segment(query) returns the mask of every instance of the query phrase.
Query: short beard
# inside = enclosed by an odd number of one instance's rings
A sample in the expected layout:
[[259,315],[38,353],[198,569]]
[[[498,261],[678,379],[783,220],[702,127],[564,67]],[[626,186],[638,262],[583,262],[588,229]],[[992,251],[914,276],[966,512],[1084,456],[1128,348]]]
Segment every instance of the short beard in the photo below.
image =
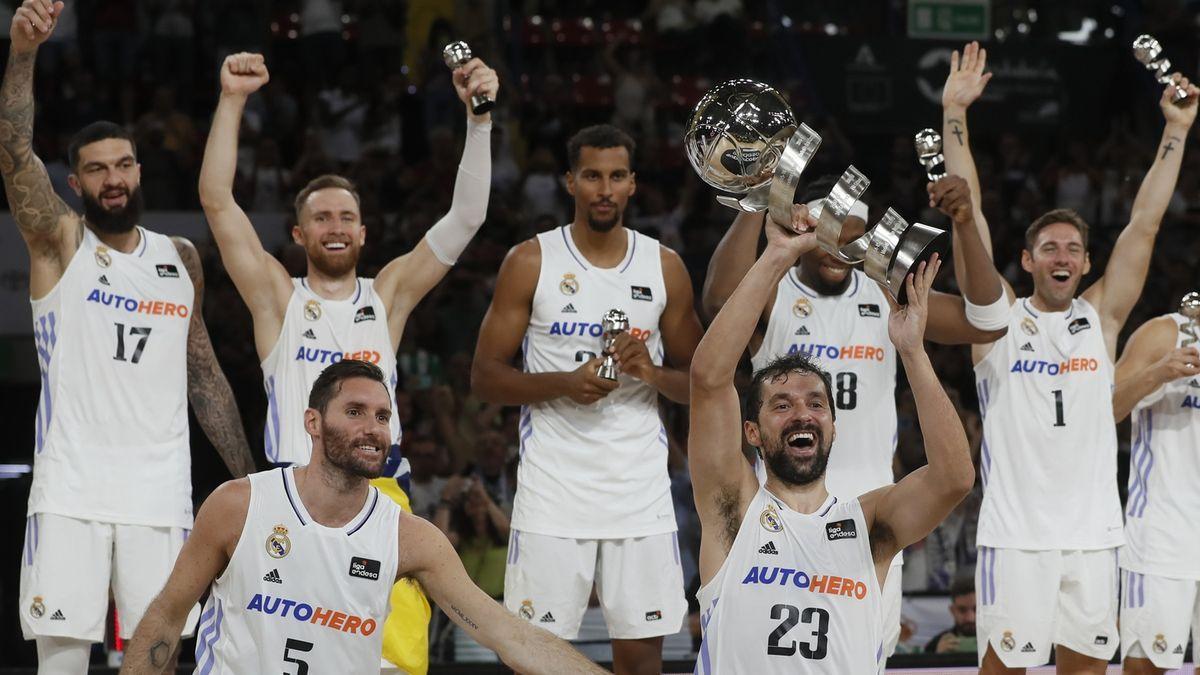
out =
[[614,209],[614,213],[612,217],[606,220],[597,219],[589,212],[587,216],[587,224],[590,229],[596,232],[603,233],[611,231],[615,226],[621,222],[622,218],[622,212],[618,209]]
[[350,274],[354,274],[357,266],[359,256],[357,250],[353,256],[345,256],[344,261],[332,262],[325,255],[322,248],[316,255],[306,251],[309,266],[317,270],[326,277],[338,278]]
[[792,486],[808,486],[825,475],[832,443],[826,444],[820,430],[811,427],[806,429],[814,434],[814,442],[818,453],[806,465],[788,455],[786,444],[780,439],[764,440],[763,454],[769,473],[785,484]]
[[356,456],[354,448],[358,445],[366,443],[379,444],[381,440],[375,436],[359,437],[352,440],[348,434],[322,422],[322,438],[325,457],[328,463],[349,475],[370,479],[381,477],[388,457],[388,448],[385,441],[382,445],[382,451],[377,462],[372,463],[368,460],[361,459]]
[[122,234],[128,232],[138,225],[144,209],[144,199],[140,185],[127,193],[127,201],[125,206],[114,210],[108,210],[95,198],[85,191],[81,195],[86,222],[96,231],[113,234]]

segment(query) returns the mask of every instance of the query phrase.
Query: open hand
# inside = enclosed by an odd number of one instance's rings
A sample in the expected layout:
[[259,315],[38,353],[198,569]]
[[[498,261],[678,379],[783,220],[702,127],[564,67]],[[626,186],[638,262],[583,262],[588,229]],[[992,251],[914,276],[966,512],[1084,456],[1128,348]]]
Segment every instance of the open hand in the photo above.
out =
[[961,59],[957,50],[952,53],[950,71],[943,90],[942,99],[943,108],[958,108],[965,109],[980,97],[993,73],[983,73],[986,63],[986,49],[982,49],[977,42],[971,42],[964,47]]
[[888,326],[889,337],[900,354],[915,354],[923,349],[923,339],[928,313],[928,295],[941,264],[939,257],[936,253],[928,262],[922,262],[906,276],[905,283],[908,304],[897,307],[893,302],[893,308],[889,317]]

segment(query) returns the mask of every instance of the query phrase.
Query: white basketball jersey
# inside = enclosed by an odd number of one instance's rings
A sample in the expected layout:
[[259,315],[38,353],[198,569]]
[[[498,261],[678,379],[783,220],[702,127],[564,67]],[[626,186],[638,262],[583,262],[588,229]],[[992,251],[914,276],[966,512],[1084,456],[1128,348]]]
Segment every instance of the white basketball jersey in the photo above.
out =
[[[618,388],[595,404],[580,405],[565,397],[522,407],[520,418],[520,460],[512,523],[514,529],[546,535],[575,538],[629,538],[676,531],[667,470],[667,438],[658,413],[657,392],[648,385],[622,373]],[[662,365],[663,349],[658,322],[667,302],[658,241],[629,229],[626,258],[610,270],[595,267],[580,254],[571,239],[569,225],[537,235],[541,249],[541,267],[523,347],[525,372],[570,372],[603,351],[601,319],[609,309],[622,309],[628,316],[631,336],[644,340],[654,364]]]
[[[1175,380],[1160,387],[1137,404],[1132,413],[1132,445],[1125,527],[1126,542],[1120,552],[1120,567],[1136,572],[1177,578],[1200,579],[1200,538],[1194,535],[1200,518],[1200,410],[1200,376]],[[1196,342],[1182,331],[1177,331],[1176,347],[1195,346]],[[1178,327],[1189,321],[1180,314],[1171,314]]]
[[329,528],[314,522],[299,498],[291,466],[249,475],[252,495],[241,536],[224,572],[214,581],[197,629],[196,672],[205,674],[278,673],[357,673],[378,672],[390,594],[397,572],[399,506],[371,486],[361,512],[342,528]]
[[[312,385],[326,367],[343,359],[363,360],[379,366],[384,373],[389,393],[393,401],[397,378],[395,351],[391,345],[385,303],[375,294],[372,278],[358,278],[355,293],[346,300],[323,299],[312,291],[304,278],[293,278],[294,290],[289,301],[280,333],[273,349],[262,363],[268,406],[264,439],[266,459],[273,464],[306,464],[310,459],[311,440],[302,424]],[[401,431],[398,416],[392,415],[392,443],[398,443]]]
[[192,282],[171,238],[139,228],[140,244],[129,255],[109,248],[85,227],[82,241],[56,286],[44,298],[31,301],[41,386],[36,422],[33,479],[28,513],[51,513],[87,520],[138,525],[191,528],[192,521],[190,457],[187,405],[187,339],[195,292]]
[[857,498],[842,502],[832,495],[813,515],[794,512],[762,486],[751,501],[726,560],[714,577],[698,592],[703,640],[696,662],[696,675],[825,673],[835,675],[876,673],[881,655],[881,610],[880,589],[870,548],[869,530]]
[[831,375],[836,419],[836,436],[831,450],[825,481],[830,494],[853,497],[893,482],[892,460],[897,442],[897,418],[895,394],[897,359],[887,328],[890,306],[883,291],[861,271],[852,269],[850,283],[845,292],[835,296],[820,295],[800,282],[797,268],[793,268],[779,283],[762,344],[751,360],[754,370],[760,369],[776,357],[801,351],[812,357]]
[[1087,301],[1077,298],[1065,312],[1041,312],[1025,297],[1016,302],[1007,333],[975,367],[983,430],[980,470],[985,491],[977,533],[977,545],[1035,550],[1095,550],[1118,546],[1123,542],[1121,510],[1116,481],[1116,439],[1111,398],[1115,371],[1106,349],[1098,314]]

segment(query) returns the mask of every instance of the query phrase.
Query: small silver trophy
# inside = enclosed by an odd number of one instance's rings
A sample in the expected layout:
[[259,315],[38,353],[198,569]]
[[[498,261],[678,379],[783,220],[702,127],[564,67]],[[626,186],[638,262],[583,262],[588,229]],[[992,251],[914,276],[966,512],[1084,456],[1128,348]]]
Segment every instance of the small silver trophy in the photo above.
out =
[[[1153,74],[1158,82],[1165,85],[1172,85],[1170,74],[1171,62],[1165,58],[1160,58],[1162,50],[1161,44],[1153,37],[1147,34],[1143,34],[1136,38],[1132,46],[1135,59],[1141,63]],[[1178,105],[1188,97],[1185,89],[1175,86],[1172,101]]]
[[[807,125],[798,122],[780,93],[768,85],[748,79],[735,79],[716,85],[699,100],[687,125],[684,141],[687,158],[702,180],[716,189],[746,196],[741,198],[717,196],[718,203],[743,212],[768,211],[773,221],[790,227],[795,194],[801,176],[820,145],[821,137]],[[833,257],[849,265],[863,262],[867,276],[883,285],[902,304],[905,300],[904,280],[911,267],[939,252],[944,257],[949,241],[944,231],[917,223],[911,225],[890,209],[879,223],[852,242],[841,245],[841,233],[853,207],[871,182],[852,165],[812,213],[818,220],[816,232],[819,246]]]
[[942,150],[942,136],[932,128],[927,128],[920,131],[915,135],[914,142],[919,161],[925,169],[927,177],[931,182],[936,182],[946,176],[945,159]]
[[598,376],[613,381],[618,379],[619,370],[613,358],[613,350],[617,336],[629,329],[629,322],[627,314],[619,309],[612,309],[604,314],[602,321],[602,334],[604,359],[597,372]]
[[1182,299],[1180,305],[1180,313],[1184,316],[1189,319],[1188,323],[1182,325],[1181,330],[1188,336],[1184,341],[1182,346],[1190,346],[1200,341],[1200,293],[1192,291],[1186,294]]
[[[452,70],[457,69],[473,58],[473,54],[469,46],[464,41],[457,41],[446,45],[442,53],[445,64]],[[481,115],[491,111],[495,106],[495,102],[486,96],[477,94],[471,96],[472,113],[476,115]]]

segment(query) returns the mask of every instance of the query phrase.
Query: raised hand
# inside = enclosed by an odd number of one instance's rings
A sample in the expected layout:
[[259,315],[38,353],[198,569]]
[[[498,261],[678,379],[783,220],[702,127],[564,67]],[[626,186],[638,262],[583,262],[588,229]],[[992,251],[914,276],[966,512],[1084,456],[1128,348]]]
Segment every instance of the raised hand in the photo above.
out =
[[[1171,75],[1172,83],[1165,86],[1160,99],[1160,106],[1167,124],[1188,128],[1192,125],[1196,118],[1198,96],[1200,96],[1200,89],[1180,73],[1176,72]],[[1187,93],[1187,97],[1178,103],[1175,103],[1173,98],[1176,85]]]
[[[471,109],[471,97],[475,95],[484,95],[495,102],[499,87],[499,79],[496,71],[490,68],[480,58],[472,58],[460,67],[453,70],[452,79],[458,97],[467,106],[469,114]],[[487,114],[478,117],[488,117]]]
[[247,96],[255,92],[269,81],[269,73],[262,54],[242,52],[230,55],[224,61],[221,68],[220,79],[222,93],[243,96]]
[[49,0],[25,0],[14,14],[10,27],[11,50],[18,53],[34,51],[49,38],[57,24],[58,19],[64,7],[64,2]]
[[791,222],[786,224],[777,222],[768,216],[765,228],[768,248],[785,252],[797,259],[803,254],[816,248],[817,244],[816,233],[817,219],[813,217],[806,204],[793,205]]
[[981,48],[978,42],[971,42],[964,47],[961,59],[958,50],[952,52],[950,70],[943,90],[942,99],[943,108],[966,108],[979,98],[993,73],[984,73],[987,55],[986,50]]
[[899,307],[894,304],[888,322],[889,337],[899,353],[903,356],[917,353],[923,350],[923,341],[928,312],[928,295],[941,264],[939,257],[936,253],[928,262],[921,262],[914,272],[910,271],[905,280],[908,304]]
[[927,189],[930,198],[929,205],[951,218],[955,226],[965,225],[973,222],[973,206],[969,186],[964,178],[954,175],[948,175],[936,182],[927,184]]

